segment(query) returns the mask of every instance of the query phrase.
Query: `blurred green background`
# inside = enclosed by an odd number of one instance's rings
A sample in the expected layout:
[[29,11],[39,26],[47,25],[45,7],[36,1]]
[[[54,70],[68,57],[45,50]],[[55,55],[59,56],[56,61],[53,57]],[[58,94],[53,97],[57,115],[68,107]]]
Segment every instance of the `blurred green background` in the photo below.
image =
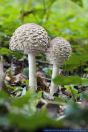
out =
[[83,65],[87,62],[88,58],[87,52],[88,48],[88,23],[88,1],[86,0],[18,0],[20,1],[16,0],[12,1],[13,0],[0,0],[0,46],[3,47],[8,47],[9,43],[9,40],[12,34],[15,30],[18,27],[24,23],[27,23],[34,22],[41,25],[42,26],[47,30],[50,36],[51,37],[60,36],[65,38],[70,41],[73,48],[73,53],[71,58],[70,59],[70,60],[65,67],[66,69],[71,70],[75,69],[81,65]]

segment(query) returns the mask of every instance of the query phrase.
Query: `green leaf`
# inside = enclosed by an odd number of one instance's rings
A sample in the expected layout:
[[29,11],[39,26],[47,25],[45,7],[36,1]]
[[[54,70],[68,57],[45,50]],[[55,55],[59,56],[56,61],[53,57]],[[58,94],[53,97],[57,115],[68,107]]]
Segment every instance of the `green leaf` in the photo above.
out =
[[38,129],[39,128],[43,128],[47,126],[48,125],[56,127],[54,126],[56,126],[60,127],[58,126],[62,126],[60,121],[58,121],[58,122],[54,120],[49,118],[46,111],[44,110],[41,111],[36,113],[32,116],[31,117],[20,114],[19,115],[15,113],[13,114],[9,114],[8,116],[12,125],[14,125],[19,126],[17,127],[23,129],[27,130],[31,130],[32,131],[36,129],[37,128]]
[[87,72],[88,72],[88,67],[83,70]]
[[37,100],[39,100],[41,98],[42,94],[42,92],[39,92],[34,94],[34,92],[30,90],[30,91],[27,92],[26,95],[25,95],[21,97],[17,97],[12,99],[12,105],[20,108],[24,106],[26,104],[33,103],[34,107],[36,104]]
[[63,97],[59,95],[58,97],[55,97],[55,102],[56,100],[59,104],[63,105],[61,104],[66,104],[68,100],[66,97]]
[[73,101],[76,101],[77,99],[78,96],[79,98],[78,90],[74,88],[74,85],[72,85],[68,86],[70,85],[66,85],[64,86],[67,90],[68,91],[71,93]]
[[27,94],[21,97],[17,97],[12,99],[12,105],[17,107],[20,108],[24,106],[26,103],[27,105],[31,97],[31,92],[28,92]]
[[8,99],[9,95],[8,97],[8,94],[3,91],[0,91],[0,99]]
[[83,5],[82,0],[71,0],[80,6],[82,7]]
[[74,84],[81,84],[81,78],[78,76],[65,76],[61,75],[60,77],[60,75],[58,76],[53,80],[55,84],[59,85],[63,85]]
[[88,86],[88,79],[86,78],[82,78],[78,76],[68,76],[58,75],[57,77],[53,79],[54,83],[57,85],[69,85],[74,84],[74,85],[78,84],[84,86]]
[[5,48],[0,48],[0,54],[3,55],[10,55],[11,53],[11,51],[9,49]]
[[17,59],[21,59],[23,55],[23,52],[22,54],[19,50],[19,52],[17,51],[13,51],[11,55],[16,57]]
[[74,85],[69,85],[71,86],[65,85],[64,87],[69,91],[73,93],[75,95],[79,94],[78,93],[78,89],[77,91],[74,87]]
[[88,79],[86,78],[82,78],[82,86],[88,86]]

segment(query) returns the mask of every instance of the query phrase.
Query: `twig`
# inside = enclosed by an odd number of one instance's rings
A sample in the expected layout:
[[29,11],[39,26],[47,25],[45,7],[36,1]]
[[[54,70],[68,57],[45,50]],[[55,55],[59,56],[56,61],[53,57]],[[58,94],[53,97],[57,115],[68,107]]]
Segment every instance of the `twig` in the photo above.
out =
[[41,77],[41,78],[46,80],[51,81],[51,79],[45,77]]
[[59,117],[55,120],[59,121],[64,119],[65,117],[66,119],[66,115],[63,115]]

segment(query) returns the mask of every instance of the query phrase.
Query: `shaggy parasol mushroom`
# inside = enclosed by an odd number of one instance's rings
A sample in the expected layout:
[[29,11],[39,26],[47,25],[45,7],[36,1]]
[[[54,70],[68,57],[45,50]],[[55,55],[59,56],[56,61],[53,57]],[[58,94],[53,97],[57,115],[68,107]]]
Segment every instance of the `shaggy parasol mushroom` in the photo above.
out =
[[58,37],[54,38],[52,41],[51,39],[50,46],[49,48],[48,48],[46,56],[48,61],[51,63],[49,64],[53,64],[52,77],[50,89],[50,94],[53,95],[57,90],[56,86],[53,81],[54,78],[58,75],[59,69],[60,66],[63,65],[64,61],[65,61],[70,57],[71,53],[72,49],[71,51],[71,46],[69,42],[61,37]]
[[30,24],[25,24],[17,28],[13,34],[12,38],[11,36],[10,45],[10,49],[13,50],[19,50],[24,52],[24,54],[28,54],[29,68],[29,87],[33,89],[35,91],[37,89],[37,85],[36,70],[36,66],[35,55],[38,53],[45,52],[48,46],[48,35],[44,28],[34,23],[28,23]]

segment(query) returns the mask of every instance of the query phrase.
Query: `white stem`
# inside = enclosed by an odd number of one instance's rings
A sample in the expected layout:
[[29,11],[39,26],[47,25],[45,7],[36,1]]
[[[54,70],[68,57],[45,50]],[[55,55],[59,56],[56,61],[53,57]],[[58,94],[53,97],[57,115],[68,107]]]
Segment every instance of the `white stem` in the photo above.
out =
[[58,75],[59,70],[58,66],[54,64],[53,66],[52,73],[52,77],[50,89],[50,94],[53,95],[57,90],[57,88],[54,82],[53,83],[53,79]]
[[0,60],[0,89],[2,89],[4,80],[4,77],[5,73],[4,75],[3,63],[3,57],[1,55]]
[[31,53],[29,54],[28,55],[29,68],[29,87],[34,91],[36,91],[37,87],[37,83],[36,70],[36,64],[35,55]]

